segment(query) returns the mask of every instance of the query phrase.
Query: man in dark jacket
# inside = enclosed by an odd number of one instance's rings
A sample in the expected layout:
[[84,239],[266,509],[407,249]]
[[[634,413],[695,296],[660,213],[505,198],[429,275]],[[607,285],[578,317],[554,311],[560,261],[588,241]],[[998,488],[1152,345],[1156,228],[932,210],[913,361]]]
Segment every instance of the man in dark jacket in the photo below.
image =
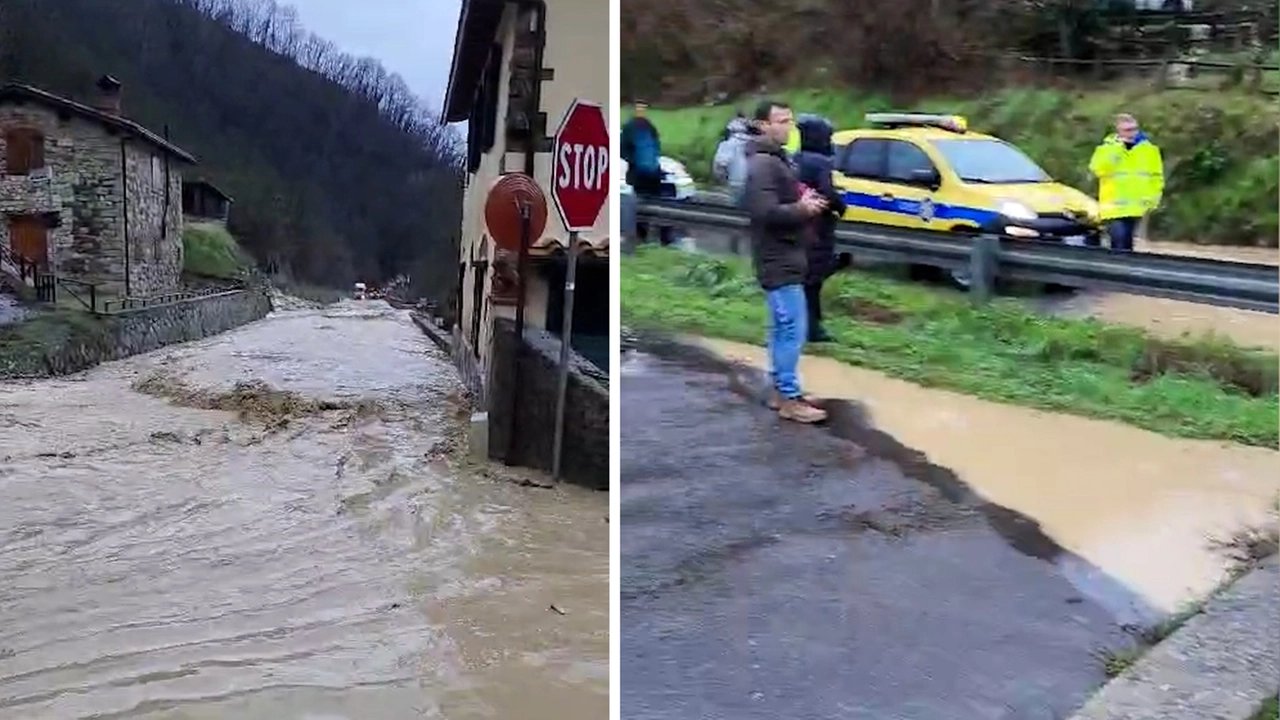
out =
[[758,281],[765,292],[770,318],[768,346],[774,389],[770,403],[784,419],[807,423],[821,422],[827,413],[808,402],[801,390],[797,370],[807,332],[807,311],[803,286],[808,273],[807,252],[804,243],[814,218],[826,210],[826,200],[813,191],[801,193],[799,182],[782,148],[795,123],[792,111],[785,103],[766,100],[757,107],[754,118],[760,134],[747,147],[748,175],[743,199],[749,215],[755,267]]
[[797,123],[800,137],[800,149],[794,157],[799,181],[826,199],[826,210],[815,219],[814,235],[808,247],[808,271],[805,283],[805,291],[808,314],[808,342],[829,342],[831,338],[822,326],[821,291],[824,281],[836,271],[835,238],[836,223],[846,210],[846,205],[841,194],[833,187],[832,174],[834,169],[833,126],[825,118],[804,114]]

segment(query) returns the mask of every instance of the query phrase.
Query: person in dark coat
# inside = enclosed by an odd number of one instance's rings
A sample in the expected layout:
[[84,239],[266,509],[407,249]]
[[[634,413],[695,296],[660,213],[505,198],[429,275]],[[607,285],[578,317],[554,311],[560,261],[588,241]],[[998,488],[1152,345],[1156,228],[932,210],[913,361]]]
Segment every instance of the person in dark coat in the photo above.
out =
[[794,157],[799,181],[821,195],[827,201],[826,210],[813,220],[815,226],[807,249],[808,265],[805,283],[806,302],[809,316],[808,342],[829,342],[831,338],[822,326],[821,291],[824,281],[838,269],[835,251],[835,226],[846,209],[846,204],[840,192],[835,189],[832,180],[834,167],[833,126],[827,119],[810,115],[802,115],[797,124],[800,136],[800,149]]
[[[661,198],[664,173],[661,168],[661,139],[658,131],[647,115],[649,107],[646,101],[636,99],[633,110],[633,116],[623,124],[619,143],[621,159],[627,163],[626,182],[631,185],[636,195],[642,198]],[[674,229],[668,226],[659,228],[660,243],[665,247],[674,241]],[[648,234],[648,223],[636,223],[637,238],[643,242]]]

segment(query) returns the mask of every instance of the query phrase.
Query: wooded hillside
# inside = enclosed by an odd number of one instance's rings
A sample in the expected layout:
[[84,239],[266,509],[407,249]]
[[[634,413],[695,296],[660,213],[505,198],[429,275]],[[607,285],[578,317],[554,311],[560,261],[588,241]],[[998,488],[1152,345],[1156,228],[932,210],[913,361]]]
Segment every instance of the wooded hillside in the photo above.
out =
[[[971,95],[1006,87],[1009,79],[994,72],[993,57],[1024,54],[1083,60],[1139,57],[1152,50],[1161,56],[1185,39],[1187,23],[1249,20],[1258,30],[1256,40],[1269,50],[1276,47],[1277,3],[1272,0],[1195,0],[1196,14],[1148,10],[1179,6],[1178,0],[863,0],[855,4],[836,0],[621,0],[621,82],[623,99],[642,97],[652,101],[681,104],[720,100],[768,89],[799,87],[845,88],[903,96]],[[1066,72],[1084,67],[1067,65]]]
[[194,170],[234,196],[230,228],[262,265],[273,263],[301,280],[338,286],[360,279],[377,281],[406,271],[426,294],[448,297],[456,275],[456,247],[462,194],[459,138],[441,125],[399,78],[371,59],[357,59],[303,29],[293,11],[270,0],[3,0],[0,4],[0,82],[22,81],[80,100],[91,100],[95,78],[106,72],[123,81],[123,113],[159,132],[167,124],[173,141],[201,160]]

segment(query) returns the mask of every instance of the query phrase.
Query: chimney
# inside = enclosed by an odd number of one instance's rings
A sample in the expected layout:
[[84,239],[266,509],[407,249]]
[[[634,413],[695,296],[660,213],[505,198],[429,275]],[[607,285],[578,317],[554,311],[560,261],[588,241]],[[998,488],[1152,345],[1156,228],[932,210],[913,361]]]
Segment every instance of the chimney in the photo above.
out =
[[121,82],[110,75],[102,75],[95,84],[99,94],[93,107],[103,112],[112,115],[121,115]]

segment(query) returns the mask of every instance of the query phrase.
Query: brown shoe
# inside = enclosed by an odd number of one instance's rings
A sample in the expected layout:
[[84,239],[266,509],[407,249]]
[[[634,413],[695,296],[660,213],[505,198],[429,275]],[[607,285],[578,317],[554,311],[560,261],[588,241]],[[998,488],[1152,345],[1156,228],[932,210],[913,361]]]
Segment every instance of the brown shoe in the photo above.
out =
[[[780,393],[775,389],[770,391],[770,393],[766,400],[766,406],[770,409],[776,411],[780,410],[783,406],[784,400]],[[816,399],[808,394],[800,396],[799,400],[808,405],[816,406]]]
[[822,423],[827,417],[827,412],[800,399],[790,399],[782,402],[778,410],[779,416],[784,419],[807,424]]

